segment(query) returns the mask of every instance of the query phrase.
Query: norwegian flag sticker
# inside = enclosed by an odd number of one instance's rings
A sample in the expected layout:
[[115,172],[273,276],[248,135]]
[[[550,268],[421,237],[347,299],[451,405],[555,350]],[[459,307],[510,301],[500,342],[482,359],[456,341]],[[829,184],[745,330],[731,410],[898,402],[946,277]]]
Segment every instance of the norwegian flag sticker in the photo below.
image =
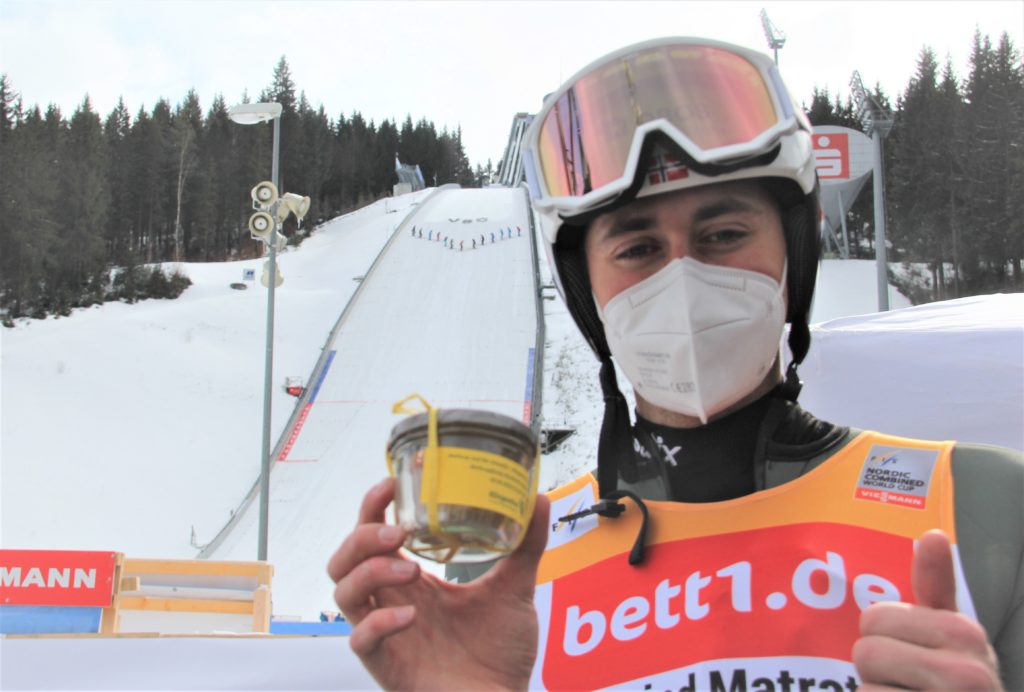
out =
[[647,171],[647,181],[649,185],[656,185],[682,179],[688,177],[688,170],[679,158],[671,154],[657,153],[652,156],[650,160],[650,164]]

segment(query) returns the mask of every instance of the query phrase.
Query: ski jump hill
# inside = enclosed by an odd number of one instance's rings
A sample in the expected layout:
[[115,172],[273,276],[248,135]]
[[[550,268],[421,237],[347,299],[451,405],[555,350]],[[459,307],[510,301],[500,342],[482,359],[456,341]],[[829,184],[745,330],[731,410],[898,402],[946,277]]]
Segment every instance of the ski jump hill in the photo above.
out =
[[[414,393],[440,408],[479,408],[506,414],[538,430],[544,337],[537,246],[526,191],[522,188],[463,189],[446,185],[421,198],[397,225],[348,300],[329,335],[303,393],[273,450],[269,498],[268,560],[273,567],[273,616],[263,613],[272,637],[235,636],[247,626],[260,617],[246,602],[259,599],[259,587],[246,587],[240,574],[228,578],[201,575],[201,565],[173,586],[146,587],[152,575],[143,574],[128,596],[137,605],[187,609],[199,599],[175,600],[184,593],[218,597],[227,612],[216,615],[184,612],[151,615],[123,613],[121,634],[114,637],[9,636],[0,640],[0,688],[183,689],[275,689],[372,688],[375,684],[348,648],[347,640],[336,636],[289,636],[288,621],[308,621],[330,602],[331,584],[325,573],[326,560],[354,525],[364,492],[386,476],[385,447],[390,429],[402,418],[392,413],[392,404]],[[224,527],[198,555],[227,567],[253,565],[259,542],[258,480]],[[137,571],[145,560],[127,560],[124,575]],[[324,627],[318,633],[337,636],[342,630]],[[164,636],[132,635],[124,632],[158,632]],[[136,628],[124,630],[124,623],[134,620]]]
[[[415,392],[438,408],[479,408],[502,413],[538,429],[540,411],[537,378],[542,371],[543,321],[538,318],[539,296],[536,247],[524,189],[462,189],[440,188],[403,221],[366,275],[333,329],[305,393],[274,451],[270,487],[268,557],[275,566],[275,577],[293,585],[275,601],[275,613],[310,614],[322,602],[325,584],[322,570],[310,569],[310,561],[323,561],[353,525],[365,490],[387,475],[384,452],[390,429],[401,419],[390,411],[393,404]],[[220,560],[248,560],[257,552],[259,505],[256,488],[225,529],[199,556]]]

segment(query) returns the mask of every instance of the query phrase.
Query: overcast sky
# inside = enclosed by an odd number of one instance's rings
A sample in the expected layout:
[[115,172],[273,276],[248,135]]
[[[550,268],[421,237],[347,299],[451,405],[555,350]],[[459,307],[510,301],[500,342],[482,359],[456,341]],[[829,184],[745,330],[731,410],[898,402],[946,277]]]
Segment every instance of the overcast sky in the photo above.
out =
[[972,37],[976,28],[996,41],[1007,31],[1019,52],[1024,44],[1024,0],[843,1],[609,2],[469,2],[407,2],[207,0],[0,0],[0,67],[27,104],[58,104],[67,118],[88,92],[95,110],[105,117],[122,96],[131,114],[165,96],[174,106],[194,87],[205,111],[218,93],[234,104],[246,91],[253,100],[270,83],[275,64],[285,55],[295,82],[315,107],[322,103],[331,119],[358,110],[369,120],[427,118],[439,128],[461,126],[466,152],[473,164],[500,160],[515,112],[536,112],[544,94],[601,54],[633,42],[668,35],[700,35],[743,44],[769,53],[759,15],[762,8],[789,39],[779,56],[781,71],[798,100],[808,102],[815,86],[845,96],[852,71],[858,70],[869,89],[878,81],[892,99],[905,87],[924,44],[934,49],[942,63],[949,55],[960,78],[966,77]]

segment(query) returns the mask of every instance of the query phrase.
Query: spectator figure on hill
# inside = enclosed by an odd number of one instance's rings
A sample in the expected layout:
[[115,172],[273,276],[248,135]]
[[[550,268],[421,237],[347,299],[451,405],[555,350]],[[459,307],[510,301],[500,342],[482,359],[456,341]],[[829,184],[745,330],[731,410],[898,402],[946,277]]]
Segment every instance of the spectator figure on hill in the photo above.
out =
[[492,231],[491,233],[491,238],[492,244],[495,243],[495,235]]
[[472,240],[472,248],[470,249],[476,249],[476,240],[474,237]]
[[464,240],[460,240],[459,249],[461,251],[463,250]]
[[428,241],[431,240],[432,240],[432,230],[428,231]]

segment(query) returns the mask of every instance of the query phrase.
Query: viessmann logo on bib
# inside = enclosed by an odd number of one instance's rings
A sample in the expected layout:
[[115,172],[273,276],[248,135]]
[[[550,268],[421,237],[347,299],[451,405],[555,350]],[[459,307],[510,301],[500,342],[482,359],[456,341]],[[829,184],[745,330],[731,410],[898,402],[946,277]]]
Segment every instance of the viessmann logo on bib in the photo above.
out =
[[931,482],[932,472],[938,458],[939,451],[935,450],[873,445],[869,452],[860,473],[856,490],[856,498],[866,500],[924,510]]
[[550,621],[544,655],[543,682],[547,689],[582,688],[592,689],[616,685],[669,682],[666,677],[693,689],[707,689],[724,680],[722,689],[739,689],[732,683],[766,666],[723,665],[725,661],[760,661],[779,670],[765,679],[778,681],[799,674],[831,684],[838,672],[849,669],[850,648],[857,637],[860,611],[876,601],[909,599],[912,540],[860,527],[825,523],[789,525],[650,545],[643,565],[629,566],[625,555],[616,555],[552,583]]

